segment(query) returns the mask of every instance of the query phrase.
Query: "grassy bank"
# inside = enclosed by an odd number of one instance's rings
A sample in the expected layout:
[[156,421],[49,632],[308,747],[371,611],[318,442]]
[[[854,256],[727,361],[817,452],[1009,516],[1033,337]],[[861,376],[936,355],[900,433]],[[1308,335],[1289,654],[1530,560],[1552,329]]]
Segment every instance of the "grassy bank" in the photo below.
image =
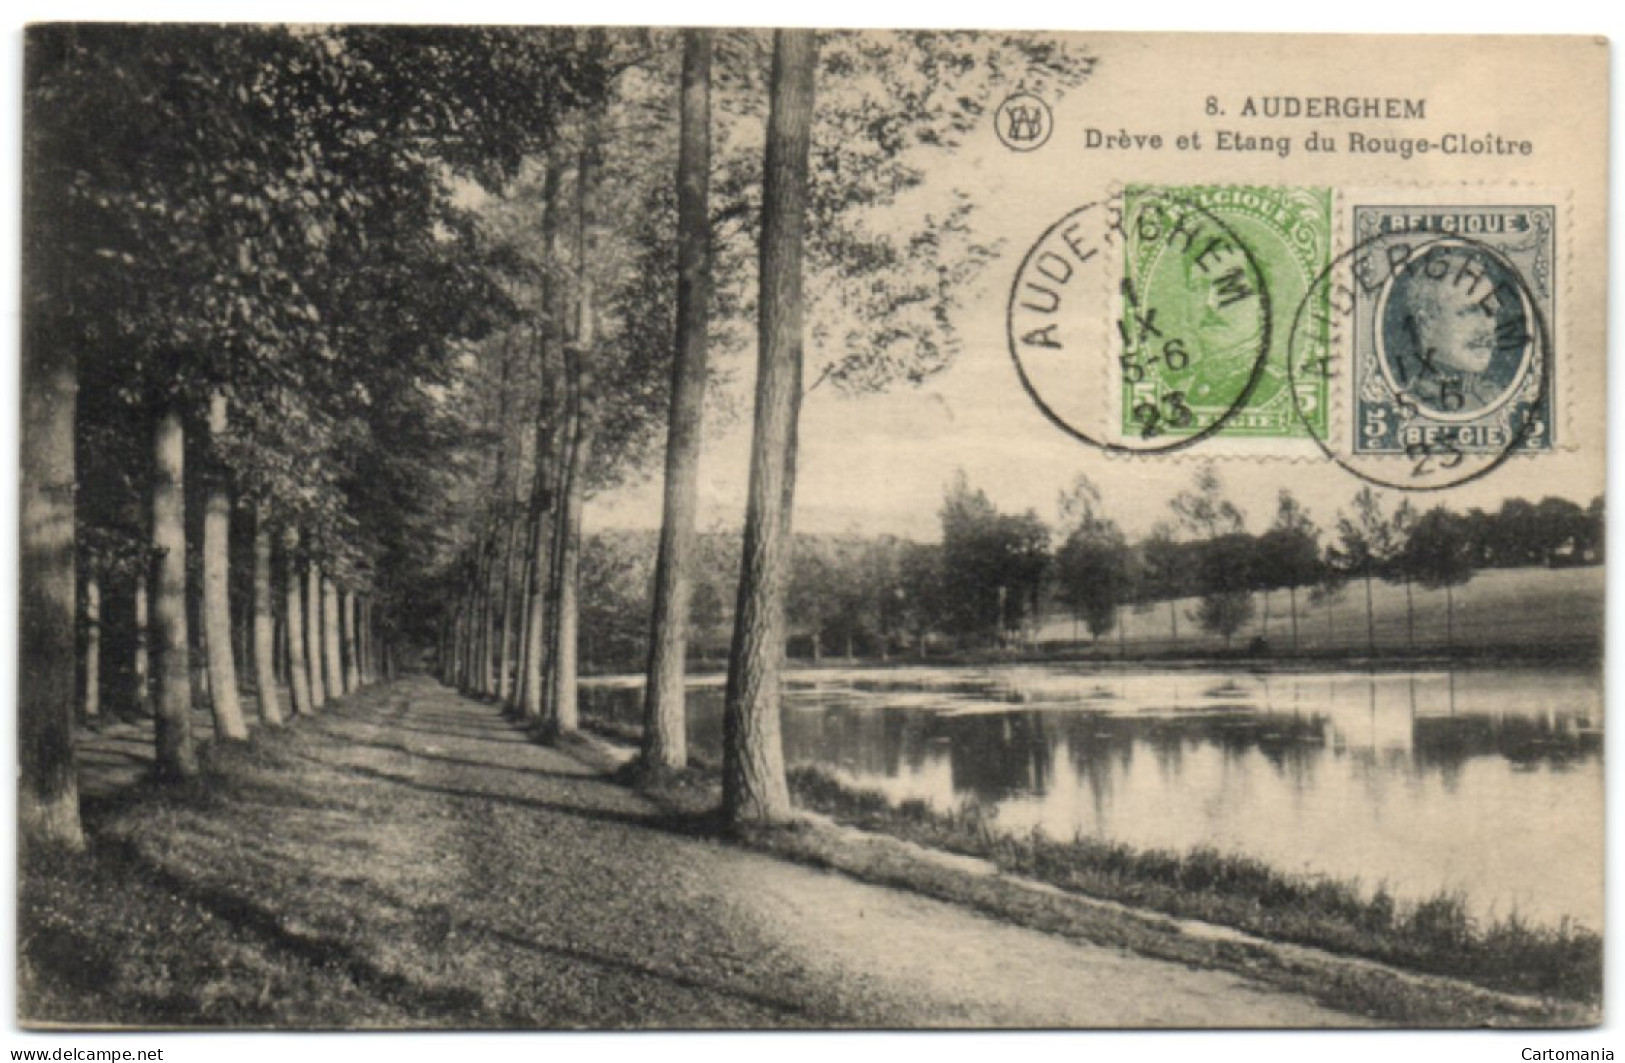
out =
[[[915,799],[894,806],[882,792],[852,787],[815,765],[790,769],[791,792],[798,805],[866,831],[883,833],[928,848],[986,860],[1002,870],[1073,893],[1234,928],[1262,937],[1372,959],[1406,969],[1465,980],[1497,991],[1534,995],[1591,1006],[1601,1003],[1604,946],[1601,935],[1585,927],[1532,925],[1514,916],[1486,923],[1470,915],[1463,897],[1443,894],[1416,903],[1399,902],[1381,887],[1369,896],[1354,882],[1280,871],[1258,860],[1205,848],[1179,853],[1082,838],[1060,842],[1040,833],[1014,835],[1000,830],[991,813],[971,805],[943,812]],[[701,800],[697,776],[716,781],[718,765],[692,757],[695,770],[687,775],[681,801],[690,806]],[[589,727],[614,741],[636,743],[640,728],[593,719]]]
[[998,831],[993,820],[972,805],[947,813],[913,800],[894,806],[878,791],[850,788],[817,767],[792,769],[791,789],[801,805],[865,830],[885,832],[921,845],[988,860],[1003,870],[1081,894],[1241,929],[1260,936],[1374,959],[1409,969],[1464,979],[1490,988],[1591,1004],[1601,1001],[1603,950],[1601,935],[1584,928],[1532,926],[1514,917],[1485,924],[1471,918],[1461,897],[1440,895],[1419,903],[1400,903],[1381,889],[1367,898],[1354,883],[1278,871],[1254,859],[1201,848],[1182,854],[1085,839],[1057,841],[1038,833],[1014,836]]

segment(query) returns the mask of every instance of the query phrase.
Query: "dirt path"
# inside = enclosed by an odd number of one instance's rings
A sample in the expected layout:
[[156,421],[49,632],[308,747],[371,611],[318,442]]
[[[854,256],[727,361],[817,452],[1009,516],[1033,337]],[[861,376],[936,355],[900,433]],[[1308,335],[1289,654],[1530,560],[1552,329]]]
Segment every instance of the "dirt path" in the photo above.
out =
[[952,905],[795,865],[702,836],[630,790],[608,782],[563,752],[534,744],[495,710],[418,677],[358,697],[340,711],[302,722],[282,752],[288,766],[253,783],[236,813],[251,820],[224,828],[202,810],[160,826],[188,834],[185,847],[135,839],[168,876],[278,947],[343,967],[360,991],[384,1002],[358,1011],[369,1024],[480,1026],[1347,1026],[1363,1021],[1225,973],[1192,969],[1011,926]]

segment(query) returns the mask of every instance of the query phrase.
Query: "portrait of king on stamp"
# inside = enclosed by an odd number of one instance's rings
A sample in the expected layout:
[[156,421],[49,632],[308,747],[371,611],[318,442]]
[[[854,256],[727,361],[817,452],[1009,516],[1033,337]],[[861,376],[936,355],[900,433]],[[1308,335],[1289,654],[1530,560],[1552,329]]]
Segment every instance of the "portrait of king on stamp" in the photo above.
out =
[[[1294,380],[1286,363],[1294,310],[1307,298],[1327,296],[1313,285],[1331,257],[1331,193],[1328,189],[1249,186],[1129,187],[1124,196],[1125,248],[1123,291],[1125,318],[1134,317],[1134,328],[1120,328],[1123,430],[1142,433],[1153,427],[1170,435],[1198,433],[1224,419],[1216,434],[1244,438],[1287,438],[1326,433],[1327,378],[1306,373]],[[1269,296],[1262,305],[1250,305],[1244,258]],[[1143,343],[1147,320],[1156,321],[1156,345]]]
[[[1554,442],[1549,326],[1555,319],[1555,208],[1548,206],[1383,207],[1355,207],[1356,239],[1388,238],[1382,266],[1354,287],[1355,452],[1373,454],[1414,454],[1422,449],[1466,455],[1500,453],[1510,449],[1549,450]],[[1415,243],[1394,239],[1414,232]]]

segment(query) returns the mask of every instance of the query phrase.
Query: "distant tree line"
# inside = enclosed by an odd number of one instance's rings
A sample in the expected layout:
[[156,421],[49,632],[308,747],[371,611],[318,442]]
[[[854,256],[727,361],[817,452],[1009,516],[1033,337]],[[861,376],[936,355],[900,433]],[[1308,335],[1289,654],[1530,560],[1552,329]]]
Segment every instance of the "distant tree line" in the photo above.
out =
[[[1488,568],[1593,564],[1602,561],[1604,504],[1600,495],[1584,507],[1565,498],[1509,499],[1491,513],[1477,507],[1461,514],[1439,505],[1421,512],[1408,499],[1391,506],[1383,493],[1364,487],[1324,530],[1290,491],[1281,490],[1270,525],[1254,534],[1212,470],[1204,468],[1170,501],[1168,517],[1135,542],[1105,513],[1099,491],[1084,477],[1062,494],[1054,524],[1035,512],[1003,513],[961,474],[948,486],[940,512],[941,542],[922,544],[891,536],[797,535],[788,598],[788,639],[791,655],[813,660],[993,649],[1031,642],[1043,618],[1070,615],[1095,641],[1121,630],[1120,610],[1166,608],[1176,643],[1181,619],[1230,646],[1236,635],[1261,618],[1267,629],[1275,592],[1286,592],[1292,646],[1296,648],[1302,606],[1338,598],[1355,584],[1365,596],[1368,641],[1375,643],[1372,585],[1380,580],[1407,589],[1407,631],[1414,635],[1412,588],[1446,591],[1448,624],[1454,621],[1453,590]],[[653,533],[623,531],[589,536],[584,563],[584,656],[598,670],[626,667],[645,653],[641,617],[648,609]],[[720,656],[730,625],[739,536],[713,533],[698,536],[691,617],[695,657]]]

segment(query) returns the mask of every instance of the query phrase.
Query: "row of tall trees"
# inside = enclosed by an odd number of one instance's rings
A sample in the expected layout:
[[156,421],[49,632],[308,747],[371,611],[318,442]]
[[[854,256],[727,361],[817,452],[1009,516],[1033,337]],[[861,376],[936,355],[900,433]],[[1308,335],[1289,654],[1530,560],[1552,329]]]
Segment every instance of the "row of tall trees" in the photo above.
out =
[[[946,364],[956,347],[948,320],[963,282],[990,257],[970,236],[970,203],[963,195],[914,196],[928,181],[930,158],[962,141],[1015,83],[1063,88],[1088,74],[1089,60],[1019,34],[691,31],[603,35],[602,82],[565,112],[556,144],[528,158],[522,179],[484,207],[493,228],[509,234],[521,320],[476,347],[452,397],[469,429],[460,462],[466,485],[452,533],[459,543],[440,572],[439,653],[444,677],[472,693],[497,699],[549,736],[574,729],[583,578],[614,581],[614,574],[591,568],[581,529],[582,504],[597,489],[664,465],[664,520],[649,574],[644,766],[658,772],[684,766],[684,674],[694,597],[696,471],[706,413],[719,408],[712,357],[755,346],[755,397],[747,508],[732,580],[724,807],[733,821],[773,821],[789,811],[778,731],[779,666],[784,653],[800,403],[817,386],[860,392],[923,380]],[[587,637],[626,639],[618,624]]]
[[[158,774],[187,779],[199,770],[190,721],[194,684],[208,696],[217,742],[246,737],[238,677],[251,670],[262,722],[283,719],[274,674],[287,679],[294,712],[305,713],[381,674],[420,618],[424,575],[437,570],[448,492],[441,470],[455,430],[444,396],[457,383],[469,347],[515,315],[506,262],[459,199],[459,187],[508,185],[531,152],[552,146],[563,111],[602,92],[604,50],[587,31],[355,27],[297,28],[79,24],[32,27],[26,45],[22,573],[22,836],[32,842],[80,844],[72,751],[76,689],[99,712],[104,675],[129,676],[123,699],[155,714]],[[232,611],[232,586],[247,587],[253,606]]]
[[[890,536],[796,535],[787,596],[787,645],[794,656],[886,657],[897,652],[925,655],[930,644],[976,649],[1030,639],[1046,616],[1070,615],[1096,639],[1122,629],[1122,609],[1166,610],[1174,642],[1181,622],[1227,640],[1252,626],[1267,630],[1281,591],[1294,650],[1307,601],[1332,605],[1354,583],[1366,600],[1366,640],[1376,645],[1371,589],[1380,582],[1445,591],[1447,623],[1454,618],[1452,591],[1498,556],[1502,567],[1579,564],[1600,561],[1601,500],[1585,507],[1553,497],[1534,504],[1513,497],[1492,513],[1434,508],[1421,514],[1374,491],[1361,491],[1324,531],[1290,492],[1281,492],[1271,524],[1255,535],[1246,532],[1243,512],[1226,502],[1219,478],[1205,471],[1171,501],[1168,520],[1133,542],[1107,514],[1096,486],[1083,478],[1061,495],[1057,518],[1050,524],[1035,513],[1005,514],[961,476],[949,485],[941,511],[941,542],[917,543]],[[593,633],[586,652],[598,670],[635,669],[646,644],[638,619],[648,614],[655,543],[651,534],[625,531],[590,536],[583,607]],[[698,537],[691,616],[702,658],[713,654],[733,618],[728,597],[737,566],[739,536],[715,530]],[[1537,535],[1542,547],[1516,546],[1527,532]],[[1529,512],[1546,514],[1552,525],[1524,520]]]

